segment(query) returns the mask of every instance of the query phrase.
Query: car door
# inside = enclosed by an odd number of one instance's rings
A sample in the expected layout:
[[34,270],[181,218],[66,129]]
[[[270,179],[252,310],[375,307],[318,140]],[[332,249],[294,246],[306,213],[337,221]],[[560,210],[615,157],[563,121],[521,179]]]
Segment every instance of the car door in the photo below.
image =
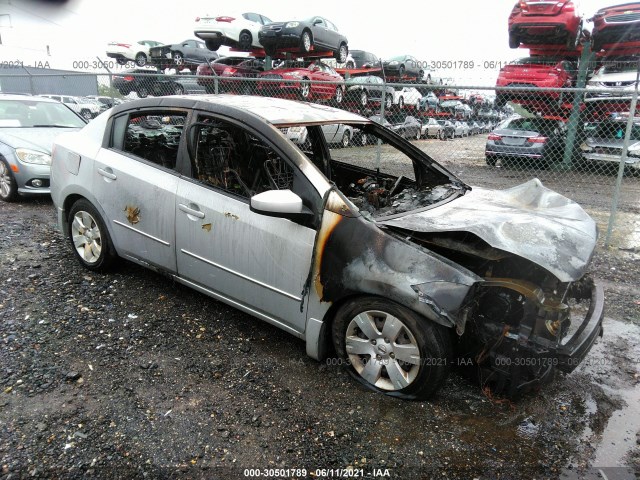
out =
[[305,198],[299,189],[304,187],[306,180],[298,170],[293,168],[275,149],[257,134],[238,122],[200,112],[189,132],[191,175],[179,181],[176,203],[176,233],[178,274],[188,282],[234,305],[243,307],[255,315],[297,333],[304,331],[303,292],[311,267],[313,247],[316,233],[315,229],[288,219],[266,216],[250,211],[250,195],[265,190],[289,188]]
[[327,46],[328,34],[328,29],[326,23],[322,17],[314,17],[312,21],[312,26],[311,28],[313,37],[313,41],[314,45],[325,47]]
[[175,195],[178,187],[182,130],[187,114],[184,110],[163,108],[124,113],[113,120],[111,140],[108,148],[101,148],[96,156],[92,178],[92,190],[105,215],[105,220],[111,223],[112,238],[119,255],[149,264],[166,271],[176,272],[175,241]]

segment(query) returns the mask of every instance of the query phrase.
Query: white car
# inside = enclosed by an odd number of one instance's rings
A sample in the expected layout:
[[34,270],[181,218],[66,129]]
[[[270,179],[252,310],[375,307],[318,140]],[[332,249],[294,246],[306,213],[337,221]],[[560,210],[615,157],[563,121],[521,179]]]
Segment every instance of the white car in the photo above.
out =
[[403,88],[394,92],[394,98],[393,102],[401,109],[403,109],[405,105],[411,105],[417,108],[422,97],[422,94],[414,87],[403,87]]
[[[587,88],[586,101],[596,101],[600,99],[619,100],[626,99],[630,99],[634,91],[637,77],[638,60],[630,61],[621,61],[617,60],[606,64],[598,69],[587,83]],[[607,91],[592,92],[596,89]]]
[[233,47],[237,47],[244,50],[250,50],[253,48],[263,48],[258,39],[258,34],[262,26],[273,22],[272,20],[260,14],[248,12],[235,15],[211,15],[207,14],[201,17],[197,17],[195,21],[194,32],[195,36],[205,41],[206,45],[209,50],[216,51],[223,45]]
[[[351,142],[354,136],[354,131],[352,127],[342,124],[336,125],[323,125],[321,128],[326,142],[330,145],[334,145],[346,148]],[[308,131],[306,127],[298,126],[280,128],[287,138],[298,145],[305,145],[308,139]]]
[[86,120],[90,120],[94,118],[103,111],[100,105],[87,98],[75,96],[50,94],[38,95],[42,97],[48,98],[62,102]]
[[163,45],[164,43],[151,40],[139,40],[141,41],[127,42],[122,42],[114,41],[108,43],[106,53],[108,57],[115,59],[117,63],[124,65],[129,61],[133,61],[139,66],[144,66],[148,61],[150,57],[149,52],[150,48]]

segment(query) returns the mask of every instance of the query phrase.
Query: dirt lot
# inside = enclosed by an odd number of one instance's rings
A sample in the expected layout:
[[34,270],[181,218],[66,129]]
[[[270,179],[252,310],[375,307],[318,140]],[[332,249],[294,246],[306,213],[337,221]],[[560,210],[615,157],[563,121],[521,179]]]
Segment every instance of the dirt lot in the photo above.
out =
[[[591,273],[605,285],[608,309],[604,337],[572,375],[558,375],[554,383],[514,404],[485,396],[479,387],[453,372],[440,395],[430,402],[402,402],[361,389],[340,367],[308,359],[302,342],[277,329],[132,264],[124,263],[110,276],[89,273],[78,265],[57,229],[51,201],[32,200],[0,207],[0,478],[246,478],[245,469],[281,469],[271,478],[335,478],[345,468],[348,475],[370,476],[388,471],[390,478],[502,478],[598,478],[598,469],[610,479],[640,476],[640,261],[637,225],[640,190],[637,181],[626,181],[619,226],[610,250],[599,245]],[[420,146],[448,159],[448,166],[471,184],[503,188],[528,179],[532,174],[487,167],[481,154],[484,139],[477,137],[453,142],[422,141]],[[539,171],[544,183],[583,203],[606,230],[613,178],[570,176],[570,181]]]

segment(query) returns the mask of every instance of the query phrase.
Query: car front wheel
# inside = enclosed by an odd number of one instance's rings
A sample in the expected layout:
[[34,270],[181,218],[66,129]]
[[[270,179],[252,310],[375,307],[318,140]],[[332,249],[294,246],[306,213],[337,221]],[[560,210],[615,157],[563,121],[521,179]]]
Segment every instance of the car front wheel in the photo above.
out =
[[16,200],[18,196],[18,190],[17,183],[8,164],[4,159],[0,159],[0,199],[6,202],[12,202]]
[[68,220],[68,237],[77,258],[85,268],[95,271],[103,271],[112,265],[117,257],[108,232],[101,217],[93,205],[84,198],[75,202],[69,213]]
[[335,58],[337,62],[337,63],[342,64],[346,62],[347,60],[348,53],[348,49],[347,45],[343,43],[339,47],[335,54]]
[[184,63],[184,58],[181,52],[174,52],[172,57],[175,64],[176,65],[183,65]]
[[311,51],[312,43],[311,33],[306,30],[302,33],[301,38],[301,50],[306,53],[308,53]]
[[141,52],[137,54],[135,58],[135,62],[137,66],[144,66],[147,62],[147,56],[143,53]]
[[370,389],[389,395],[405,399],[424,399],[430,397],[441,387],[447,376],[452,355],[451,336],[446,328],[424,318],[407,308],[388,300],[375,297],[365,297],[350,300],[340,307],[336,314],[332,328],[332,335],[337,354],[348,368],[351,375]]

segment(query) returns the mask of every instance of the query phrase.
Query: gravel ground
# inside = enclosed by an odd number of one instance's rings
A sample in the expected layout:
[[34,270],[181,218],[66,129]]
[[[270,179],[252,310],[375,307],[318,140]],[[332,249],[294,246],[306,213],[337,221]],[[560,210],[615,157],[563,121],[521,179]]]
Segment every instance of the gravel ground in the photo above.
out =
[[[246,478],[244,468],[306,469],[306,473],[279,470],[277,478],[334,478],[342,471],[324,472],[315,469],[350,469],[350,475],[388,472],[390,478],[565,478],[595,478],[597,466],[611,478],[632,478],[640,473],[640,326],[639,257],[635,247],[606,248],[599,244],[591,273],[605,285],[608,307],[604,338],[596,345],[585,362],[569,376],[560,375],[545,389],[514,403],[486,396],[478,386],[454,371],[439,396],[429,402],[402,402],[364,390],[333,362],[319,363],[308,358],[302,341],[152,272],[124,262],[110,275],[92,274],[79,266],[57,228],[51,200],[38,199],[0,207],[0,478]],[[510,174],[481,165],[471,153],[466,160],[450,166],[471,184],[503,187],[518,183]],[[586,208],[597,217],[608,210],[609,200],[595,196],[592,189],[584,194]],[[621,212],[632,233],[635,210],[627,196]],[[473,150],[478,138],[440,144]],[[637,184],[628,183],[629,191],[638,196]],[[615,237],[623,244],[628,235]]]

